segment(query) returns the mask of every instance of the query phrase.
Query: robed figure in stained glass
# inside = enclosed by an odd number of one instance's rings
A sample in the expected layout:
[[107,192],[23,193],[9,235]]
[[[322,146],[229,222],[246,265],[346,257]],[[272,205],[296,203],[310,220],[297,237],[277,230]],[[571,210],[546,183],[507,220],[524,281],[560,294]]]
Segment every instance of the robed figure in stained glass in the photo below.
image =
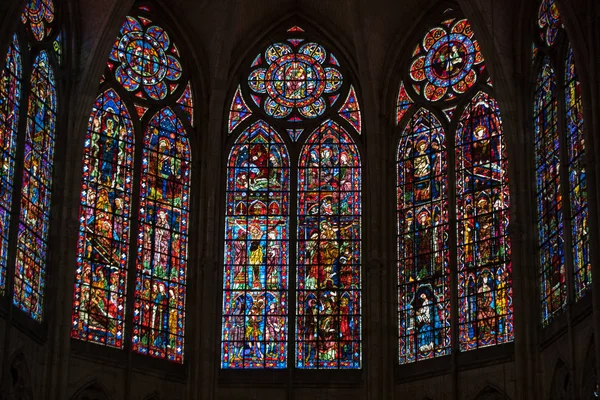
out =
[[226,219],[226,262],[224,280],[223,355],[222,366],[234,368],[256,368],[261,367],[282,368],[286,366],[287,331],[285,327],[287,319],[287,251],[289,194],[289,162],[286,148],[279,134],[263,121],[259,121],[240,134],[231,151],[228,166],[227,214]]

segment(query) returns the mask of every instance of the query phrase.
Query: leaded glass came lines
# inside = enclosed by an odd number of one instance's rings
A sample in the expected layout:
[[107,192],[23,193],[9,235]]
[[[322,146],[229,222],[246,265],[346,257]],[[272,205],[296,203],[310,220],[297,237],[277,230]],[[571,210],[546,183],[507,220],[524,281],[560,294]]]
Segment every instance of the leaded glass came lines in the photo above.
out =
[[362,355],[361,342],[361,277],[360,273],[361,257],[361,164],[358,150],[351,137],[340,125],[328,119],[309,136],[301,152],[298,173],[298,224],[296,306],[296,368],[360,368]]
[[458,288],[459,306],[459,338],[461,350],[469,350],[513,341],[511,244],[508,234],[510,198],[508,184],[507,164],[500,113],[496,101],[481,91],[471,101],[461,116],[456,133],[455,145],[456,153],[456,177],[457,251]]
[[30,80],[31,87],[29,96],[21,197],[21,202],[13,299],[13,303],[37,321],[42,319],[43,305],[45,289],[48,236],[50,214],[57,103],[54,74],[46,51],[41,51],[34,62]]
[[4,68],[0,71],[0,198],[0,295],[4,295],[6,288],[6,276],[10,219],[12,200],[12,194],[14,182],[15,162],[18,131],[19,111],[21,96],[21,81],[22,77],[21,54],[18,39],[15,34],[6,56]]
[[426,109],[419,109],[406,126],[402,134],[397,154],[398,244],[398,279],[399,357],[402,364],[449,354],[451,343],[450,320],[450,277],[448,231],[448,209],[447,154],[445,133],[438,119]]
[[134,305],[133,347],[135,351],[157,357],[179,362],[183,362],[184,321],[186,278],[191,166],[189,143],[186,137],[186,132],[181,122],[169,107],[158,112],[150,121],[146,130],[142,163],[141,198],[139,218],[137,269]]
[[536,170],[539,243],[540,253],[540,270],[542,305],[542,320],[546,325],[566,304],[566,274],[564,252],[563,212],[561,191],[560,172],[561,165],[559,148],[560,144],[558,130],[558,105],[555,73],[548,58],[546,58],[538,78],[534,105]]
[[264,121],[259,120],[241,133],[231,150],[227,170],[227,196],[223,310],[222,347],[221,367],[226,368],[287,368],[287,341],[289,238],[289,207],[290,173],[288,152],[279,134]]
[[114,90],[108,89],[96,99],[89,121],[84,150],[77,265],[71,337],[119,348],[123,347],[126,299],[127,271],[129,247],[130,213],[132,190],[134,132],[131,118],[126,106]]

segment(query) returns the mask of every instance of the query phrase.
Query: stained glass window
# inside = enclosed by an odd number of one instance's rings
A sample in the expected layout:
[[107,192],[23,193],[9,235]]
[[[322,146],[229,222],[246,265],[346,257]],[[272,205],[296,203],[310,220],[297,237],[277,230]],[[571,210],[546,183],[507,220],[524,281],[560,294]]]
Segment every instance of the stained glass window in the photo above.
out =
[[554,45],[560,28],[562,24],[560,14],[554,0],[542,0],[538,13],[538,25],[540,29],[540,35],[542,40],[549,46]]
[[420,94],[427,100],[433,102],[441,100],[451,100],[464,93],[474,85],[485,66],[483,57],[468,20],[452,18],[443,22],[428,32],[413,53],[413,59],[410,69],[410,76],[417,86]]
[[[226,131],[236,138],[229,157],[226,206],[221,367],[242,369],[263,368],[347,369],[361,367],[361,164],[357,146],[352,135],[362,133],[362,120],[358,93],[348,78],[342,76],[340,60],[328,49],[316,42],[298,25],[286,30],[289,39],[265,44],[262,51],[248,60],[249,69],[240,74],[240,83],[233,93]],[[289,143],[290,151],[300,155],[297,181],[289,179],[291,172],[285,143]],[[289,233],[289,215],[297,212],[297,236]],[[289,249],[296,247],[296,260],[289,260]],[[298,203],[289,201],[290,193],[298,192]],[[296,286],[290,288],[287,281],[295,276]],[[287,359],[288,353],[295,354],[293,361]],[[297,243],[289,243],[291,237],[297,238]],[[285,131],[290,139],[279,136]]]
[[22,75],[21,56],[19,42],[15,34],[6,56],[4,67],[0,71],[0,142],[1,146],[0,153],[0,294],[4,295],[6,286],[6,274],[8,250],[9,231],[15,163],[18,130],[19,112],[21,93],[21,83]]
[[426,109],[418,109],[402,132],[397,157],[397,193],[399,274],[398,278],[399,346],[401,364],[449,354],[451,343],[450,318],[450,276],[448,230],[447,150],[445,133],[438,119]]
[[46,52],[42,51],[35,60],[30,80],[31,87],[29,96],[24,158],[18,240],[13,303],[35,319],[41,320],[42,316],[47,250],[54,151],[56,112],[57,104],[54,74]]
[[137,17],[127,16],[126,21],[122,26],[119,37],[114,45],[109,58],[109,66],[115,69],[114,74],[116,81],[129,91],[144,99],[161,100],[174,93],[178,87],[177,83],[182,75],[182,68],[178,48],[171,40],[166,31],[161,27],[155,24],[146,15]]
[[576,301],[582,298],[591,287],[592,273],[591,273],[589,237],[588,232],[588,224],[587,187],[584,154],[585,149],[583,108],[580,83],[578,80],[575,65],[573,49],[569,46],[566,59],[565,90],[566,126],[569,179],[569,190],[571,221],[571,228],[575,294]]
[[400,124],[400,122],[410,107],[413,103],[413,101],[408,94],[403,82],[401,82],[399,91],[398,95],[397,104],[396,124]]
[[26,24],[28,29],[37,41],[43,41],[51,32],[50,24],[55,20],[55,15],[54,4],[52,0],[30,0],[21,16],[22,24]]
[[[39,322],[43,319],[44,300],[46,281],[47,248],[49,235],[55,135],[56,131],[57,105],[56,83],[54,72],[58,63],[56,49],[61,52],[60,43],[56,44],[57,34],[53,30],[57,17],[52,0],[28,0],[21,14],[21,20],[25,27],[20,26],[14,34],[9,44],[4,66],[0,71],[0,295],[9,294],[13,304],[31,318]],[[27,103],[21,98],[21,85],[29,80]],[[11,221],[11,213],[19,209],[19,221]],[[16,247],[9,248],[8,243],[16,238]],[[16,264],[8,266],[8,260],[14,257]],[[25,120],[20,123],[19,118],[24,112]],[[12,196],[18,190],[19,196]]]
[[291,38],[285,43],[281,42],[270,45],[252,64],[257,67],[252,70],[248,77],[248,83],[252,91],[264,99],[263,107],[268,116],[278,119],[294,120],[294,118],[307,119],[313,119],[323,115],[342,86],[343,78],[335,57],[319,44],[314,42],[308,42],[300,38]]
[[296,367],[301,368],[359,368],[361,364],[361,277],[360,273],[361,257],[361,164],[358,150],[351,137],[338,123],[328,120],[307,138],[300,156],[298,178],[298,226],[296,302],[297,315],[296,320]]
[[556,79],[555,73],[548,58],[546,58],[537,82],[534,110],[535,126],[535,140],[538,223],[540,250],[542,309],[543,322],[547,322],[566,305],[566,275],[563,245],[564,238],[563,225],[563,213],[560,177],[560,165]]
[[150,121],[145,133],[142,169],[136,285],[134,307],[133,348],[140,353],[179,362],[183,362],[184,320],[185,294],[190,192],[190,150],[185,129],[173,111],[169,107],[158,112]]
[[[539,69],[534,104],[534,115],[537,194],[540,259],[540,290],[542,298],[542,321],[545,326],[565,308],[569,301],[578,301],[586,295],[591,287],[591,267],[588,225],[587,187],[585,161],[584,122],[581,89],[576,70],[574,53],[562,24],[561,17],[555,0],[542,0],[538,11],[537,26],[539,35],[534,42],[534,65]],[[555,72],[551,59],[564,61],[564,75]],[[567,287],[569,276],[573,276],[573,287]],[[564,97],[558,90],[564,86]],[[566,167],[564,177],[560,169]],[[572,298],[568,294],[570,290],[573,294]]]
[[224,281],[222,349],[222,368],[285,368],[287,364],[287,345],[289,229],[289,208],[290,172],[288,152],[279,134],[265,122],[259,120],[248,128],[239,136],[231,150],[228,163],[225,260]]
[[89,121],[84,150],[79,232],[72,332],[72,336],[84,340],[123,348],[126,297],[127,271],[129,248],[134,142],[133,124],[127,108],[113,88],[100,95],[95,101]]
[[511,244],[508,236],[509,218],[509,197],[507,165],[500,113],[496,100],[480,91],[462,113],[456,133],[456,159],[457,261],[459,309],[459,337],[461,350],[468,350],[513,341]]
[[[448,355],[454,345],[462,352],[509,342],[514,339],[513,324],[511,248],[508,233],[510,203],[506,155],[499,107],[491,94],[492,86],[478,42],[469,22],[454,9],[443,12],[442,21],[426,33],[409,60],[404,77],[400,82],[396,105],[396,123],[400,124],[397,163],[399,361],[403,364]],[[457,306],[452,306],[450,300],[455,293]],[[428,104],[413,112],[416,104]],[[450,244],[456,240],[456,253]],[[452,343],[453,336],[458,340],[457,344]]]
[[[133,15],[126,17],[109,57],[101,85],[108,88],[97,99],[90,118],[85,146],[80,218],[80,233],[74,303],[72,337],[123,349],[130,339],[132,351],[182,364],[184,358],[185,313],[191,173],[191,148],[187,132],[193,122],[193,89],[189,80],[185,80],[180,51],[167,32],[152,20],[158,13],[150,4],[134,6]],[[128,281],[135,290],[127,294]],[[139,199],[139,210],[130,210]],[[137,227],[137,232],[130,233],[131,227]],[[136,136],[144,139],[134,144]]]

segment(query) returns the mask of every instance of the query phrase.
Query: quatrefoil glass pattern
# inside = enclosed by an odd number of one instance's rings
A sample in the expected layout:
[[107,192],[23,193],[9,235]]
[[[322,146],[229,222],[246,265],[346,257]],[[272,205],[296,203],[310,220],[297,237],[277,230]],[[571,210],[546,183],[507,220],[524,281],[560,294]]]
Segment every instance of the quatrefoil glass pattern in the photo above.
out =
[[459,20],[451,19],[443,22],[438,26],[429,31],[413,53],[414,59],[410,68],[410,76],[417,83],[413,86],[417,92],[421,92],[428,101],[451,100],[460,94],[464,93],[475,84],[478,76],[484,69],[483,58],[478,43],[474,38],[474,34],[468,21],[464,19]]
[[160,27],[152,23],[149,19],[142,17],[135,18],[128,16],[122,27],[118,38],[110,55],[109,67],[114,70],[116,80],[128,91],[137,92],[136,96],[143,98],[147,97],[154,100],[161,100],[176,90],[178,86],[176,82],[181,78],[182,69],[177,48],[171,41],[167,33]]
[[264,109],[269,116],[281,119],[290,117],[296,111],[300,118],[311,119],[323,115],[328,106],[325,96],[339,91],[343,82],[342,73],[336,68],[337,62],[334,56],[327,57],[327,53],[324,47],[314,42],[303,43],[303,39],[289,39],[288,43],[274,43],[267,48],[264,54],[264,63],[261,55],[253,62],[253,66],[259,67],[251,71],[248,77],[248,84],[252,91],[266,97],[263,103]]

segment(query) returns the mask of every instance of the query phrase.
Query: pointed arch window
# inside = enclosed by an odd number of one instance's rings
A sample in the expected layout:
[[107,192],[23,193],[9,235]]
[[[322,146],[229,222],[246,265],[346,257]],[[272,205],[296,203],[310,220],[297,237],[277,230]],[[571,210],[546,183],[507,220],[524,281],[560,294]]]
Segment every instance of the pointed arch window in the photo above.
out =
[[[509,196],[506,154],[499,108],[492,95],[493,89],[478,42],[469,22],[454,9],[445,9],[440,23],[428,31],[413,51],[409,66],[399,86],[396,108],[396,122],[399,128],[399,142],[397,152],[398,276],[399,359],[402,364],[449,355],[453,347],[466,351],[513,341],[511,245],[508,234],[509,218]],[[458,300],[455,307],[450,300],[454,295]],[[452,343],[453,336],[459,340],[457,344]]]
[[[43,320],[50,221],[54,150],[57,120],[57,84],[54,71],[60,68],[62,45],[57,13],[52,0],[32,1],[28,2],[21,16],[22,23],[12,37],[0,76],[0,139],[2,146],[0,153],[2,193],[0,199],[0,294],[11,294],[13,304],[31,318],[37,321]],[[7,246],[12,237],[16,237],[16,248],[12,249]],[[9,214],[19,212],[19,221],[11,221]],[[23,64],[23,60],[28,60],[29,64]]]
[[533,59],[537,77],[533,108],[535,136],[535,148],[539,246],[539,265],[542,323],[547,325],[564,310],[569,302],[579,301],[590,291],[592,279],[588,227],[588,207],[585,160],[584,122],[581,90],[576,68],[574,53],[563,25],[558,6],[554,0],[543,0],[539,5],[536,24],[537,32],[533,44]]
[[191,149],[189,135],[193,121],[192,85],[184,69],[180,51],[168,32],[154,21],[158,11],[151,5],[139,5],[134,7],[122,26],[112,50],[100,85],[101,93],[96,99],[89,119],[84,148],[77,265],[73,305],[72,338],[122,349],[128,341],[133,351],[182,364],[184,356],[185,310],[191,175]]
[[[361,161],[356,141],[361,132],[361,114],[357,94],[342,64],[329,48],[311,40],[301,27],[295,26],[286,31],[282,40],[269,43],[247,64],[251,67],[234,91],[227,127],[231,143],[228,161],[225,227],[221,367],[225,369],[281,368],[332,369],[361,368]],[[299,154],[298,164],[291,163],[288,154]],[[293,193],[297,194],[297,201],[289,201]]]

